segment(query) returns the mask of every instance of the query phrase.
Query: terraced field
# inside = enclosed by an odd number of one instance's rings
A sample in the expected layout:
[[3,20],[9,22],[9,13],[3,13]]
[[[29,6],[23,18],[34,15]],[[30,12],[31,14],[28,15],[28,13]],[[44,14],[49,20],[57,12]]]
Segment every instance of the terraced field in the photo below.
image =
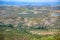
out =
[[56,31],[38,31],[34,30],[36,31],[30,31],[31,34],[42,35],[54,35],[58,33],[60,33],[60,32]]

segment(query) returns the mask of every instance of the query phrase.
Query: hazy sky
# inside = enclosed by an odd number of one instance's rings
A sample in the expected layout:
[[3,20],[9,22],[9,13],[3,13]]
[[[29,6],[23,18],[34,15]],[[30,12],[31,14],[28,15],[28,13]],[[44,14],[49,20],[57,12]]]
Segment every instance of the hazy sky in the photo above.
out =
[[[60,0],[2,0],[3,1],[12,1],[23,2],[60,2]],[[0,1],[1,1],[1,0],[0,0]]]

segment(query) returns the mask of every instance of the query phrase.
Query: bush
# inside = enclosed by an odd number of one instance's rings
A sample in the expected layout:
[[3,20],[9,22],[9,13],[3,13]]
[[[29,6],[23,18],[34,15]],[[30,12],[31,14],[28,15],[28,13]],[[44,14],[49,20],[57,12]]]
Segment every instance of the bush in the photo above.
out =
[[12,24],[8,24],[7,26],[13,28],[13,25]]

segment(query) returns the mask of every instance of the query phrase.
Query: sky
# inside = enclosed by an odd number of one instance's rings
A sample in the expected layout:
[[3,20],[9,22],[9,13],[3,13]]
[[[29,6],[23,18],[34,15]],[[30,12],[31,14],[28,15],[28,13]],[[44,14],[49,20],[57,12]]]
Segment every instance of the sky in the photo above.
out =
[[60,0],[0,0],[1,1],[9,1],[20,2],[60,2]]
[[36,5],[60,5],[60,0],[0,0],[0,5],[6,5],[4,4],[13,5],[31,5],[29,4]]

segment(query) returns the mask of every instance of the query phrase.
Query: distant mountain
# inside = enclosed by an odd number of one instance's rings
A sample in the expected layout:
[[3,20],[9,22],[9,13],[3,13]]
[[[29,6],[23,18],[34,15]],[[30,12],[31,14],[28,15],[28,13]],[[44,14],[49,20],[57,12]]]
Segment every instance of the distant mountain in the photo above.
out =
[[0,1],[0,5],[13,5],[17,6],[26,5],[34,5],[45,6],[51,6],[60,5],[60,2],[16,2],[8,1],[10,2],[4,1]]

